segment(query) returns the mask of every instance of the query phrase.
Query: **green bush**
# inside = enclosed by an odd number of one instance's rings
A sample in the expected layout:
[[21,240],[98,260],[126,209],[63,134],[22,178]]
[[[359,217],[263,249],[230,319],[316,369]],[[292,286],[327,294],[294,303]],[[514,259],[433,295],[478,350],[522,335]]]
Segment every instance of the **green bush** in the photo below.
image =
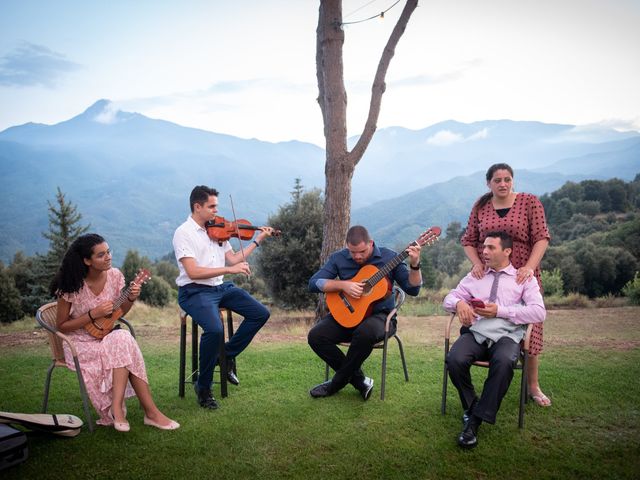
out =
[[20,294],[16,286],[13,278],[5,268],[0,263],[0,323],[10,323],[23,317],[23,311],[21,307]]
[[638,272],[636,272],[633,279],[628,282],[622,289],[623,294],[628,298],[630,303],[634,305],[640,305],[640,278]]
[[564,294],[564,284],[561,272],[559,268],[556,268],[551,271],[541,271],[541,278],[543,289],[545,296],[560,295]]
[[163,277],[152,277],[142,288],[139,299],[149,305],[160,307],[167,306],[173,297],[171,287]]

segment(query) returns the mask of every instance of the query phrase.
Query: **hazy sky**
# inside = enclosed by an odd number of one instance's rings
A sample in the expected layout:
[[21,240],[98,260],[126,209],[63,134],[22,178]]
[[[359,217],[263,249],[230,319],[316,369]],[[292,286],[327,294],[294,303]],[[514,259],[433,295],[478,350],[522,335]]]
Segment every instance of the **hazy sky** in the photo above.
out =
[[[26,122],[57,123],[78,114],[100,98],[112,99],[119,108],[197,128],[248,138],[276,141],[296,139],[323,145],[321,114],[316,102],[315,37],[319,1],[311,0],[0,0],[0,130]],[[465,122],[490,119],[534,120],[552,123],[605,124],[622,129],[640,129],[640,0],[420,0],[390,66],[378,127],[398,125],[418,129],[449,118]],[[404,5],[403,0],[380,19],[345,26],[345,73],[349,102],[349,135],[361,132],[368,108],[370,85],[383,47]],[[344,22],[355,22],[388,9],[396,0],[343,0]]]

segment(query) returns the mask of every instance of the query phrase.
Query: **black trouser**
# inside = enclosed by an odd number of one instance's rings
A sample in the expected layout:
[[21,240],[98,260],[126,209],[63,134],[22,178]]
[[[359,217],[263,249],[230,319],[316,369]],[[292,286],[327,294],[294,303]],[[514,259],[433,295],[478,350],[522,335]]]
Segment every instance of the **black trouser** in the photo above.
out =
[[452,382],[457,389],[464,409],[468,410],[477,397],[471,379],[470,368],[473,361],[490,361],[488,377],[485,382],[481,396],[473,408],[472,413],[488,423],[494,424],[502,400],[508,389],[513,377],[513,371],[516,364],[520,349],[520,344],[505,336],[488,348],[486,343],[478,344],[472,333],[465,333],[454,343],[446,359],[447,365]]
[[[387,314],[381,311],[366,318],[356,327],[349,328],[339,325],[330,314],[322,319],[308,332],[308,342],[314,352],[336,372],[332,380],[332,390],[337,391],[344,387],[347,383],[351,383],[355,386],[361,384],[364,379],[364,375],[360,367],[371,353],[375,344],[383,340],[385,335],[384,330]],[[346,354],[336,345],[341,342],[351,342]],[[391,321],[389,336],[393,335],[396,330],[396,322],[395,318]]]

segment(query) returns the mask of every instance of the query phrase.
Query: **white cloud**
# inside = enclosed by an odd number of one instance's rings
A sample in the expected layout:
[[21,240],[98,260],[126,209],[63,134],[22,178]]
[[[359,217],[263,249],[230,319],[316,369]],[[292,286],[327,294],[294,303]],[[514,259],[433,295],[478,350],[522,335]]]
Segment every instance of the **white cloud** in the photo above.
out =
[[105,124],[114,124],[118,121],[117,116],[120,110],[111,102],[109,102],[100,113],[96,115],[93,119],[95,122]]
[[456,133],[449,130],[441,130],[427,139],[426,142],[431,145],[438,146],[448,146],[453,144],[484,139],[488,137],[488,128],[483,129],[478,131],[465,138],[462,134]]
[[462,135],[446,130],[442,130],[427,139],[427,143],[436,146],[448,146],[455,143],[460,143],[465,139]]
[[465,141],[471,141],[484,139],[488,137],[488,130],[489,129],[485,128],[469,136]]

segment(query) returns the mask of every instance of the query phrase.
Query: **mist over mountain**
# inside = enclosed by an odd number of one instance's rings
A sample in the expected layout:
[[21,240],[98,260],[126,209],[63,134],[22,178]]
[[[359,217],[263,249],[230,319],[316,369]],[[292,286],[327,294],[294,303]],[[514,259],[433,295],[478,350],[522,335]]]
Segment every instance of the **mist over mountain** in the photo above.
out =
[[[154,259],[171,251],[172,232],[189,215],[188,196],[194,185],[204,184],[220,189],[220,214],[231,217],[229,194],[233,195],[237,215],[260,225],[283,204],[290,200],[295,178],[301,178],[304,188],[324,188],[324,150],[314,145],[296,141],[273,143],[204,131],[115,109],[108,100],[100,100],[76,117],[54,125],[30,123],[0,131],[0,170],[4,180],[0,195],[3,207],[0,211],[0,260],[7,263],[18,249],[29,255],[49,249],[41,233],[48,229],[47,201],[53,201],[57,185],[77,207],[92,230],[105,235],[119,263],[128,249],[135,249]],[[466,124],[448,120],[418,131],[397,127],[378,129],[353,178],[353,223],[367,224],[378,241],[405,245],[426,226],[437,224],[444,227],[454,219],[464,224],[473,201],[486,190],[484,172],[490,164],[505,161],[516,169],[516,189],[539,194],[554,190],[568,180],[619,178],[630,181],[640,170],[640,133],[581,127],[503,120]]]

